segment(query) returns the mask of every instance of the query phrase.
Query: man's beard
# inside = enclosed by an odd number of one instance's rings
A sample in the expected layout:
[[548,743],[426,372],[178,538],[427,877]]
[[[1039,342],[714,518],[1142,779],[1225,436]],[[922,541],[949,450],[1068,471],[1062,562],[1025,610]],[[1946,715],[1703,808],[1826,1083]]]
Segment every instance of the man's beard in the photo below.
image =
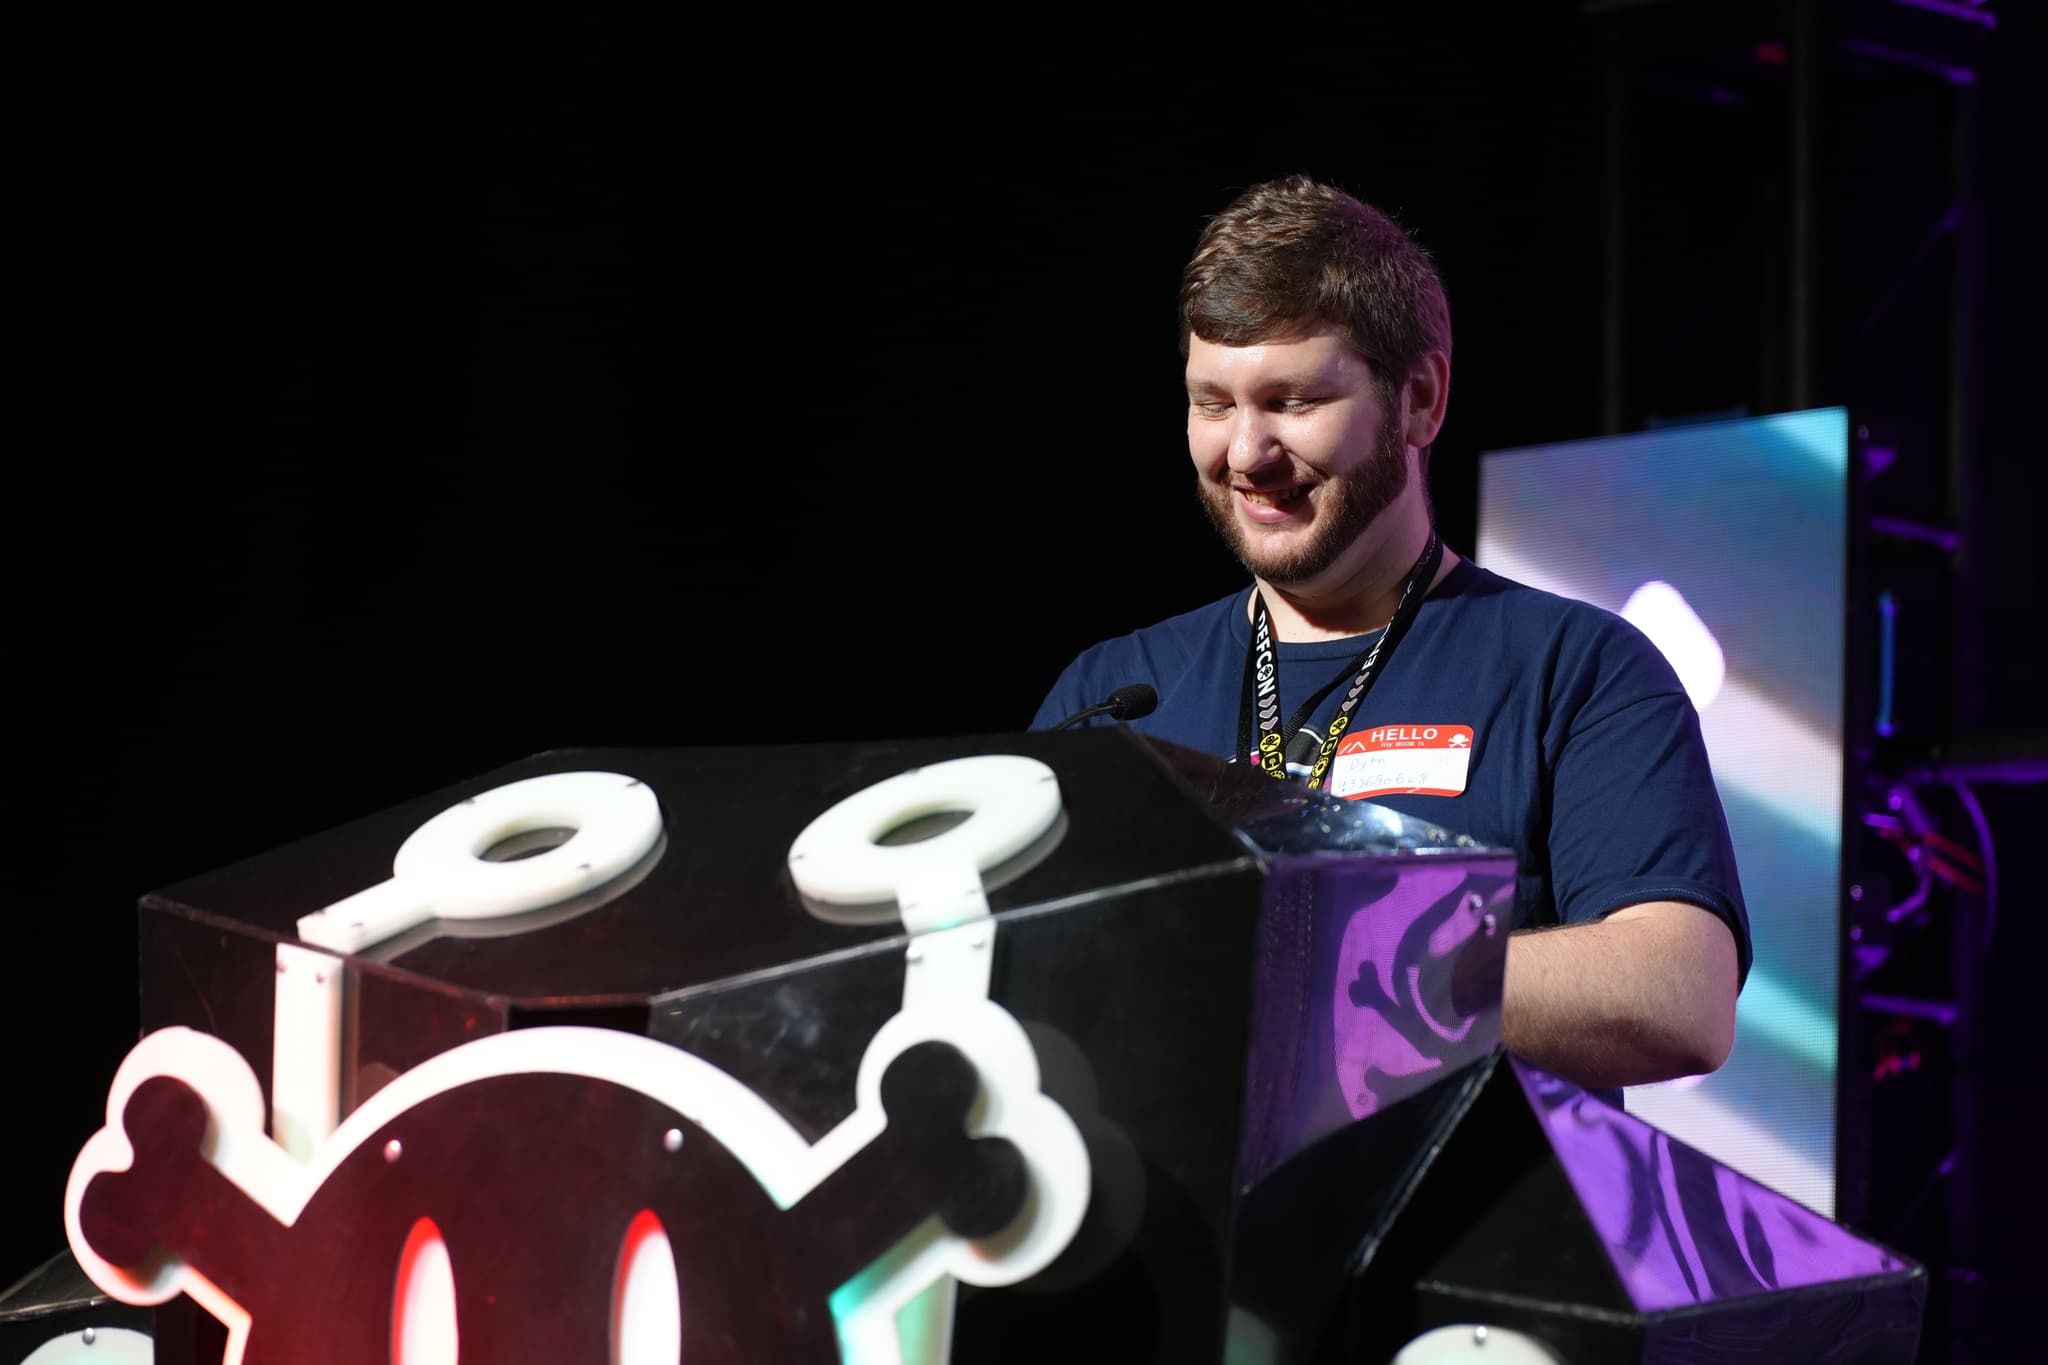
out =
[[1199,502],[1234,556],[1255,576],[1280,586],[1305,581],[1327,571],[1360,535],[1406,490],[1409,472],[1397,411],[1391,414],[1377,434],[1373,456],[1361,466],[1341,476],[1325,481],[1315,495],[1318,503],[1309,538],[1291,550],[1255,552],[1234,508],[1238,496],[1228,487],[1202,479],[1198,481]]

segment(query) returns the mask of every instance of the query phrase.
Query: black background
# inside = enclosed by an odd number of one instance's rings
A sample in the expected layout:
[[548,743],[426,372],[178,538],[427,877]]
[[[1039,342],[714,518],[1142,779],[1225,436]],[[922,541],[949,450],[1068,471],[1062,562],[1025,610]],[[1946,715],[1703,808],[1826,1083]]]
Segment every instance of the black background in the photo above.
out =
[[[808,19],[673,29],[175,31],[85,35],[50,45],[15,192],[21,297],[9,529],[21,879],[0,970],[14,1187],[0,1195],[0,1284],[61,1247],[60,1188],[136,1028],[133,911],[140,893],[554,746],[784,743],[1021,729],[1059,668],[1084,644],[1206,600],[1238,581],[1190,496],[1173,321],[1177,273],[1205,217],[1254,180],[1309,170],[1393,211],[1439,258],[1457,332],[1452,408],[1433,460],[1433,497],[1449,544],[1470,552],[1480,452],[1693,414],[1789,407],[1778,349],[1787,261],[1769,245],[1788,212],[1781,66],[1742,42],[1632,84],[1630,211],[1619,247],[1602,236],[1601,19],[1556,3],[1343,9],[1114,25],[1020,13],[886,25]],[[1932,436],[1905,451],[1893,501],[1976,532],[1969,660],[1928,668],[1920,740],[2035,729],[2038,454],[2026,74],[2038,29],[2010,14],[1987,52],[1974,134],[1991,270],[1977,352],[1987,439],[1963,483],[1942,447],[1946,256],[1908,268],[1946,183],[1948,89],[1926,76],[1839,71],[1820,192],[1822,307],[1813,403],[1888,400]],[[1603,386],[1603,269],[1617,250],[1629,273],[1625,402]]]

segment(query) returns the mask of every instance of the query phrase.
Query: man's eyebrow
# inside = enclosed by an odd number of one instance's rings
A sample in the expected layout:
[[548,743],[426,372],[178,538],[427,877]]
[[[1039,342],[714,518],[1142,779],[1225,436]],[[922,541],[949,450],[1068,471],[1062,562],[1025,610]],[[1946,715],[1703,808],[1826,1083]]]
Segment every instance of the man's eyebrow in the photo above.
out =
[[[1279,391],[1314,391],[1328,386],[1332,381],[1331,377],[1319,370],[1284,373],[1263,377],[1254,387],[1257,392],[1268,393]],[[1223,386],[1207,378],[1191,377],[1185,382],[1189,394],[1224,394],[1229,391]]]

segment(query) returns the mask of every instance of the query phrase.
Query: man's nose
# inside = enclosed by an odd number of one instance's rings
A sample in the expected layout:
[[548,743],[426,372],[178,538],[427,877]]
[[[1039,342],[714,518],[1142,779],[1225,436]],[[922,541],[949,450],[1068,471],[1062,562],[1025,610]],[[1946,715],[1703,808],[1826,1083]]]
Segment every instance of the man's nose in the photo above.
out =
[[1284,456],[1281,444],[1267,414],[1252,405],[1240,405],[1234,413],[1228,455],[1228,465],[1234,472],[1249,473]]

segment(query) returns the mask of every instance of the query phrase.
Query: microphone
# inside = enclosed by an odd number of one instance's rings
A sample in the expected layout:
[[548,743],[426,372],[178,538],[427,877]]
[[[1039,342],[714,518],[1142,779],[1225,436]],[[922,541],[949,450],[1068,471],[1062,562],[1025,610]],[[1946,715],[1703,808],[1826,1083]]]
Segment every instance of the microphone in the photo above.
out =
[[1126,722],[1150,714],[1158,705],[1158,697],[1154,688],[1141,682],[1120,687],[1113,691],[1104,703],[1084,709],[1066,718],[1053,727],[1055,731],[1064,729],[1092,716],[1106,713],[1119,722]]

